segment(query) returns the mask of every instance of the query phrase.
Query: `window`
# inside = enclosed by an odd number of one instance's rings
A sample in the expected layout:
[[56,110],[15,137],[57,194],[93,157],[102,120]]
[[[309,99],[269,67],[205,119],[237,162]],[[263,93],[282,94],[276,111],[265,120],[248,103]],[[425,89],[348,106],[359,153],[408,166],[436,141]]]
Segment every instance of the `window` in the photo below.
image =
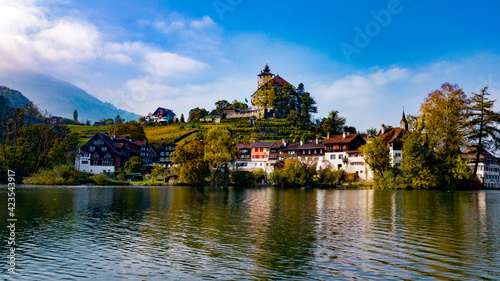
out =
[[86,161],[81,161],[81,164],[86,165],[90,164],[89,163],[89,161],[85,160]]
[[92,152],[96,151],[95,150],[95,146],[90,146],[89,150]]
[[102,146],[101,148],[102,152],[106,152],[107,151],[107,147],[106,146]]
[[314,150],[314,154],[317,154],[317,150],[315,148]]
[[331,155],[330,158],[332,160],[336,159],[336,155]]
[[400,167],[401,165],[401,163],[396,163],[395,166]]

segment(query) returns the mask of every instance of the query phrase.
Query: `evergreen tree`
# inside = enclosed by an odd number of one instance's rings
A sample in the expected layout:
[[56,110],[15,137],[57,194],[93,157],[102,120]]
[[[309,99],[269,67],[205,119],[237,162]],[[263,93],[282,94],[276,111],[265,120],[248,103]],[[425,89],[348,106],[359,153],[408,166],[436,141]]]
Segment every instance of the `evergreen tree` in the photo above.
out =
[[500,121],[500,112],[495,112],[493,108],[495,100],[489,100],[488,96],[491,96],[487,91],[488,87],[484,87],[480,93],[473,93],[473,97],[470,98],[470,104],[468,108],[467,121],[468,133],[467,138],[471,143],[472,151],[475,155],[476,159],[473,172],[474,177],[476,175],[481,153],[488,149],[495,148],[493,149],[498,149],[500,144],[500,131],[499,127]]
[[329,113],[328,117],[324,119],[321,125],[321,129],[322,133],[326,135],[329,133],[333,135],[337,135],[342,134],[346,120],[346,118],[340,116],[338,111],[334,110]]
[[185,119],[183,114],[181,114],[180,121],[181,123],[185,123]]
[[76,108],[73,113],[73,120],[76,122],[78,122],[78,113]]

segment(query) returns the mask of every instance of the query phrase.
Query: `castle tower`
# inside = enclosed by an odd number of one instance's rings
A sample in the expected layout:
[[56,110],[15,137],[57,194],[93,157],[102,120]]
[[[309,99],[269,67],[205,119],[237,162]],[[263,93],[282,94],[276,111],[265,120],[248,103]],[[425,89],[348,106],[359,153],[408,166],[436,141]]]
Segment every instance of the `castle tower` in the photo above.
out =
[[270,72],[270,69],[267,63],[266,64],[265,68],[261,71],[261,73],[257,75],[258,77],[258,89],[267,81],[270,79],[272,79],[276,76],[274,74]]

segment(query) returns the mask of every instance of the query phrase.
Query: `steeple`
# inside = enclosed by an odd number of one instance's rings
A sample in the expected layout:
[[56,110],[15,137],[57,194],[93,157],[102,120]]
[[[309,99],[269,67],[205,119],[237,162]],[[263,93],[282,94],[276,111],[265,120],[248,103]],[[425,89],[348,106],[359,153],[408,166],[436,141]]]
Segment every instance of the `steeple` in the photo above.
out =
[[403,109],[402,118],[400,124],[400,128],[405,129],[407,132],[408,130],[408,124],[404,111],[404,106]]

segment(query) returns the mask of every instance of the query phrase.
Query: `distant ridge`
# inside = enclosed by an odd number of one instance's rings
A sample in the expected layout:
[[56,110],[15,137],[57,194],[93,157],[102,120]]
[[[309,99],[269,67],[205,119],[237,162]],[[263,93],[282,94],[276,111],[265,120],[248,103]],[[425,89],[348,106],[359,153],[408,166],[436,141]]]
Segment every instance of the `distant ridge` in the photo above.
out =
[[114,118],[118,115],[127,121],[133,120],[137,121],[140,115],[116,108],[113,104],[107,103],[101,101],[80,88],[68,82],[60,80],[44,74],[30,71],[20,71],[16,72],[11,72],[7,74],[0,74],[0,84],[19,91],[28,99],[38,106],[41,112],[47,111],[53,116],[61,116],[67,118],[72,119],[74,110],[77,109],[80,122],[88,120],[93,122],[103,118]]

